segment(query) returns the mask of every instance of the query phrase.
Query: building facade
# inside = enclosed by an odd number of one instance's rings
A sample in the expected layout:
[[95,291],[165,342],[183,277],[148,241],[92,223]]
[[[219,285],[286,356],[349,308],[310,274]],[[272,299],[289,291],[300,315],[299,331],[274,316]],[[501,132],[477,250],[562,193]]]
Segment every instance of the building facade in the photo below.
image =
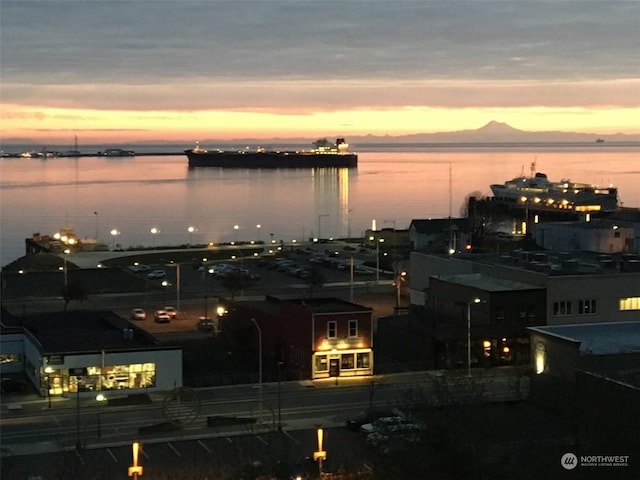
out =
[[372,375],[374,367],[373,338],[372,330],[373,316],[370,308],[335,298],[288,298],[268,296],[263,300],[237,301],[221,298],[219,312],[223,312],[218,321],[224,339],[230,344],[242,344],[250,329],[258,336],[248,341],[254,344],[259,344],[262,356],[262,365],[266,375],[282,367],[287,373],[289,379],[316,379],[334,377],[348,377]]
[[65,396],[70,394],[91,395],[112,393],[129,394],[142,392],[167,391],[182,386],[182,348],[177,346],[157,346],[153,337],[112,312],[83,312],[76,311],[36,315],[23,320],[12,319],[3,311],[3,326],[0,338],[3,359],[1,373],[22,373],[43,396]]

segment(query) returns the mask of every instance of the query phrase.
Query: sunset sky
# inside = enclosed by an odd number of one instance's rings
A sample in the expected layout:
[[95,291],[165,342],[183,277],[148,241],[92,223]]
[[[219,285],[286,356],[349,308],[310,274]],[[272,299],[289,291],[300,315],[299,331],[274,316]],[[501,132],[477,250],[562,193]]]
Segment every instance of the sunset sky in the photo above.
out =
[[0,0],[0,68],[1,136],[3,143],[21,139],[52,144],[71,144],[76,134],[83,143],[123,143],[147,140],[186,142],[207,139],[389,135],[474,129],[494,119],[527,131],[556,130],[598,133],[640,133],[640,1],[401,1],[190,1],[66,1]]

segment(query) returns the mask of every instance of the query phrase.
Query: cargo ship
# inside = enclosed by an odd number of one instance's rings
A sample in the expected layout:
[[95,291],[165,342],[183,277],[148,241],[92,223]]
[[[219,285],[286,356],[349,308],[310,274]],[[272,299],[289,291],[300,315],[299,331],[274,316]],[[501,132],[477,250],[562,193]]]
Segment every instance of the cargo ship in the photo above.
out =
[[502,184],[494,184],[490,186],[496,200],[505,202],[525,208],[530,208],[544,210],[566,210],[578,212],[608,212],[615,211],[618,206],[617,188],[612,186],[604,187],[583,183],[579,183],[564,179],[560,181],[550,181],[546,174],[535,171],[536,165],[534,161],[531,166],[531,177],[521,175]]
[[338,138],[333,145],[325,139],[321,139],[313,143],[313,149],[296,151],[276,150],[267,150],[260,148],[253,150],[205,150],[198,145],[192,149],[185,150],[188,160],[189,167],[254,168],[353,168],[357,167],[358,155],[349,151],[349,147],[344,138]]

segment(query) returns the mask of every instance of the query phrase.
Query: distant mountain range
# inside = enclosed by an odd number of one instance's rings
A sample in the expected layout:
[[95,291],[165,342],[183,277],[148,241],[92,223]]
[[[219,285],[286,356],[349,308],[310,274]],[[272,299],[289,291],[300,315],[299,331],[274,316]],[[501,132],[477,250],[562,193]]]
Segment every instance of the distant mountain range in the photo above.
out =
[[[432,133],[422,133],[403,135],[371,135],[351,136],[346,138],[347,142],[356,145],[442,144],[511,144],[544,143],[560,144],[608,142],[615,143],[640,143],[640,135],[583,133],[556,131],[527,131],[514,128],[503,122],[491,121],[485,125],[477,129]],[[308,146],[323,135],[314,138],[294,137],[265,139],[249,138],[241,138],[230,140],[223,140],[212,138],[200,139],[200,143],[204,146],[227,145],[293,145]],[[126,144],[130,147],[143,147],[147,145],[166,146],[170,145],[184,147],[184,145],[174,141],[158,141],[135,142],[135,145]],[[6,139],[2,142],[4,146],[17,145],[39,145],[43,142],[36,142],[25,139]],[[328,135],[329,140],[335,140]]]
[[[485,143],[593,143],[597,141],[635,143],[640,142],[640,135],[583,133],[556,131],[528,131],[516,129],[505,123],[495,121],[491,121],[485,125],[477,129],[432,133],[423,133],[403,135],[377,135],[349,136],[346,140],[350,143],[359,145],[372,144],[415,144],[419,143],[446,144]],[[273,143],[278,144],[307,144],[316,139],[300,138],[275,138],[270,140],[250,138],[244,138],[222,143],[255,144]],[[201,140],[201,144],[210,144],[221,143],[218,139]]]
[[503,122],[491,121],[478,129],[433,133],[425,133],[396,136],[369,136],[349,138],[349,141],[356,143],[371,143],[376,142],[397,143],[563,143],[607,141],[616,142],[640,142],[640,135],[614,134],[606,135],[591,133],[582,133],[558,131],[527,131],[514,128]]

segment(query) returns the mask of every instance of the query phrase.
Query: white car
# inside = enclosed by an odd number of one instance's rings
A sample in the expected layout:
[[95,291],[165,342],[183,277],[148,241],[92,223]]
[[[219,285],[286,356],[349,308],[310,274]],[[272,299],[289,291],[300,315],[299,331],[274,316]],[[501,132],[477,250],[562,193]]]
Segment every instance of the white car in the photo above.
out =
[[163,310],[157,310],[155,313],[154,317],[154,321],[157,323],[170,323],[171,317]]
[[175,319],[177,315],[177,311],[174,307],[170,306],[165,306],[164,309],[164,311],[168,314],[171,319]]
[[134,308],[131,314],[131,318],[134,320],[145,320],[146,318],[146,311],[140,308]]
[[147,274],[147,277],[150,279],[157,279],[166,277],[166,272],[163,270],[155,270]]

